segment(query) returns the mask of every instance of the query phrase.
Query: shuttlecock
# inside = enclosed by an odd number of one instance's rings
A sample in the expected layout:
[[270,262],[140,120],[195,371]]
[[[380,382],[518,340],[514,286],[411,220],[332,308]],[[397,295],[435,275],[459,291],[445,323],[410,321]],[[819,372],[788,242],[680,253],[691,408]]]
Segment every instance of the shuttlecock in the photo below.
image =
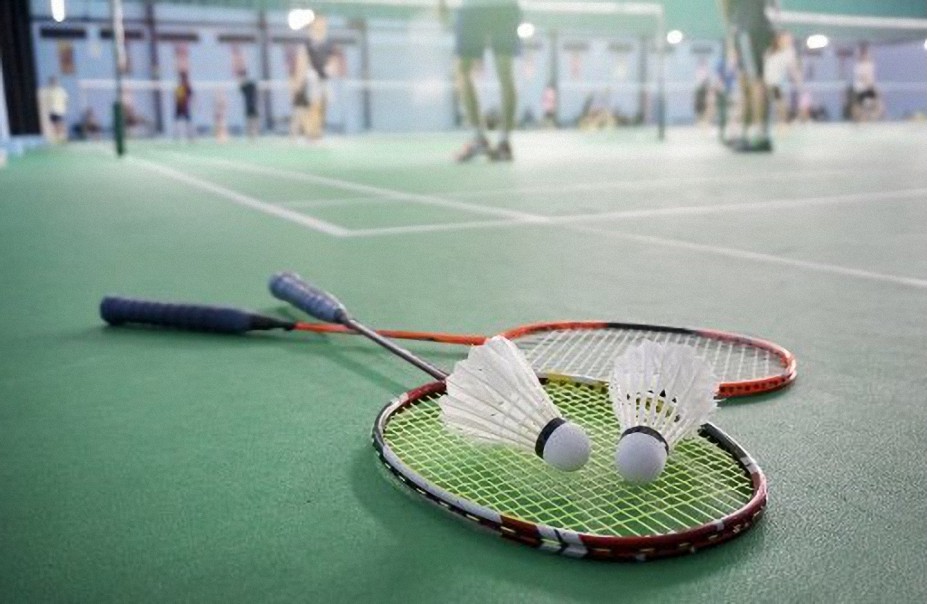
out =
[[588,461],[590,454],[590,441],[582,428],[564,419],[545,391],[523,353],[510,341],[497,335],[482,345],[471,348],[467,359],[458,362],[446,380],[446,395],[439,398],[443,422],[447,428],[477,442],[511,445],[532,451],[552,466],[564,471],[576,471]]
[[618,473],[629,482],[643,484],[655,480],[663,470],[668,456],[677,442],[695,434],[716,406],[714,394],[717,381],[710,365],[691,347],[679,344],[662,344],[649,341],[643,341],[627,350],[615,360],[610,383],[610,393],[613,409],[622,431],[616,450],[615,460]]

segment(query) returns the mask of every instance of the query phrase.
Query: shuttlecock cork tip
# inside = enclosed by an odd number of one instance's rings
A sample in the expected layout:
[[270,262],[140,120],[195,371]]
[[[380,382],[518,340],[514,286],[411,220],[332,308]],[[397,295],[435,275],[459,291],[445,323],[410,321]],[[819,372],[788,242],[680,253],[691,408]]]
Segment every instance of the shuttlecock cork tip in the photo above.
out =
[[647,484],[657,479],[664,469],[669,449],[668,444],[657,431],[644,427],[637,427],[625,431],[620,438],[615,455],[616,468],[621,476],[629,482],[636,484]]
[[587,463],[591,452],[591,445],[588,437],[583,429],[579,426],[560,418],[555,418],[546,425],[538,437],[535,448],[536,454],[549,464],[557,469],[568,472],[579,470]]

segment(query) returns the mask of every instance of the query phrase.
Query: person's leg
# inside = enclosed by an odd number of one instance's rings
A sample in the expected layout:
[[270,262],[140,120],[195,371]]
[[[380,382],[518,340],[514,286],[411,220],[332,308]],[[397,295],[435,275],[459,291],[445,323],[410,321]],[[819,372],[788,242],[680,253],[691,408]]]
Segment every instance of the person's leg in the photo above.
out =
[[741,122],[742,128],[741,137],[745,139],[749,136],[750,129],[753,122],[753,110],[754,106],[753,97],[753,90],[748,75],[742,70],[738,76],[738,83],[741,97],[740,102]]
[[491,7],[481,6],[472,6],[458,9],[455,33],[455,53],[457,57],[456,72],[458,90],[468,122],[474,131],[474,136],[456,156],[458,162],[468,161],[479,155],[488,155],[491,149],[485,135],[485,124],[480,109],[477,91],[472,80],[472,71],[475,64],[483,57],[487,41],[487,35],[492,23],[493,16]]
[[457,162],[466,162],[479,155],[488,155],[491,149],[485,134],[485,124],[479,106],[477,92],[472,80],[472,70],[475,62],[474,58],[460,57],[457,64],[458,88],[462,99],[467,120],[474,131],[474,135],[470,142],[466,143],[456,156]]
[[770,137],[771,112],[770,107],[771,99],[764,72],[765,67],[763,57],[772,45],[775,35],[772,29],[761,28],[754,31],[751,37],[752,43],[752,52],[755,60],[754,101],[756,105],[754,112],[755,120],[759,128],[758,138],[766,147]]
[[521,43],[516,31],[521,21],[521,12],[516,3],[509,6],[502,6],[487,12],[487,25],[486,30],[493,53],[497,77],[500,87],[502,105],[501,109],[500,140],[493,154],[493,160],[512,160],[512,154],[509,140],[509,136],[515,124],[517,108],[517,96],[514,69],[514,57],[519,54]]
[[759,129],[758,138],[769,139],[769,127],[770,123],[769,114],[769,101],[767,88],[762,78],[757,81],[753,82],[753,100],[755,104],[753,111],[754,119]]
[[472,70],[476,61],[468,57],[463,57],[457,60],[457,76],[459,89],[463,103],[466,117],[470,125],[475,131],[476,138],[485,138],[485,127],[479,107],[479,103],[476,89],[472,79]]
[[496,69],[501,91],[502,105],[499,146],[497,150],[497,159],[511,159],[511,150],[509,140],[510,133],[514,127],[517,107],[517,95],[514,76],[513,59],[512,55],[502,55],[496,54],[495,59]]

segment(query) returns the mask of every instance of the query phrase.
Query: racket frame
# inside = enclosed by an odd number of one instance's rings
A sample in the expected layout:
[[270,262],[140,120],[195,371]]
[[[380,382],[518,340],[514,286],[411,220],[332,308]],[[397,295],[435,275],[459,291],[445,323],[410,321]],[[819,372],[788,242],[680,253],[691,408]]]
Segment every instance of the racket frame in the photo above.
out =
[[778,344],[758,338],[711,329],[698,329],[634,323],[595,321],[560,321],[558,322],[541,322],[528,324],[505,331],[501,335],[517,343],[519,338],[547,331],[572,330],[618,329],[632,331],[651,331],[696,336],[729,343],[755,347],[769,352],[779,359],[784,368],[780,373],[746,380],[719,382],[716,394],[718,398],[740,397],[774,391],[789,385],[797,376],[797,363],[793,354]]
[[[744,533],[760,519],[767,504],[767,480],[758,464],[737,442],[712,423],[706,423],[700,429],[700,435],[709,439],[730,455],[751,479],[752,495],[748,502],[739,509],[709,523],[671,534],[625,537],[580,533],[507,516],[453,494],[427,480],[406,464],[391,449],[384,434],[392,417],[428,397],[439,396],[445,392],[445,382],[433,382],[409,391],[394,399],[379,412],[372,433],[372,443],[380,461],[394,481],[414,494],[473,526],[495,534],[507,540],[552,553],[571,557],[619,561],[645,561],[688,554],[723,543]],[[570,376],[538,375],[543,383],[555,379],[602,386],[601,380]]]
[[[788,350],[773,342],[755,337],[711,329],[673,327],[651,324],[582,320],[571,321],[536,322],[509,329],[499,334],[517,343],[518,339],[547,331],[568,330],[594,330],[611,329],[631,331],[652,331],[700,337],[712,340],[753,347],[767,351],[777,358],[784,368],[778,373],[744,380],[719,382],[716,394],[718,398],[736,398],[775,391],[790,385],[797,378],[797,364],[795,356]],[[463,345],[480,345],[489,338],[480,335],[384,329],[377,332],[387,337]],[[352,330],[340,325],[304,322],[299,322],[295,324],[295,330],[322,333],[355,334]]]

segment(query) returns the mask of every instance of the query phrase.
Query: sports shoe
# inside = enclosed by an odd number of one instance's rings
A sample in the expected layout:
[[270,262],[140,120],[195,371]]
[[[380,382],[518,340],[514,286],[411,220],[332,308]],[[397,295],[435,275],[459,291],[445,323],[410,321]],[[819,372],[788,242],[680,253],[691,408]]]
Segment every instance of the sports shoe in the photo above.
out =
[[744,139],[740,141],[732,147],[735,151],[742,152],[771,152],[773,149],[771,141],[769,138],[761,138],[752,140]]
[[456,156],[456,161],[460,163],[467,162],[480,155],[491,156],[491,150],[488,142],[485,137],[478,137],[466,144]]
[[509,141],[505,140],[500,142],[496,148],[491,153],[490,158],[494,161],[513,161],[513,156]]

